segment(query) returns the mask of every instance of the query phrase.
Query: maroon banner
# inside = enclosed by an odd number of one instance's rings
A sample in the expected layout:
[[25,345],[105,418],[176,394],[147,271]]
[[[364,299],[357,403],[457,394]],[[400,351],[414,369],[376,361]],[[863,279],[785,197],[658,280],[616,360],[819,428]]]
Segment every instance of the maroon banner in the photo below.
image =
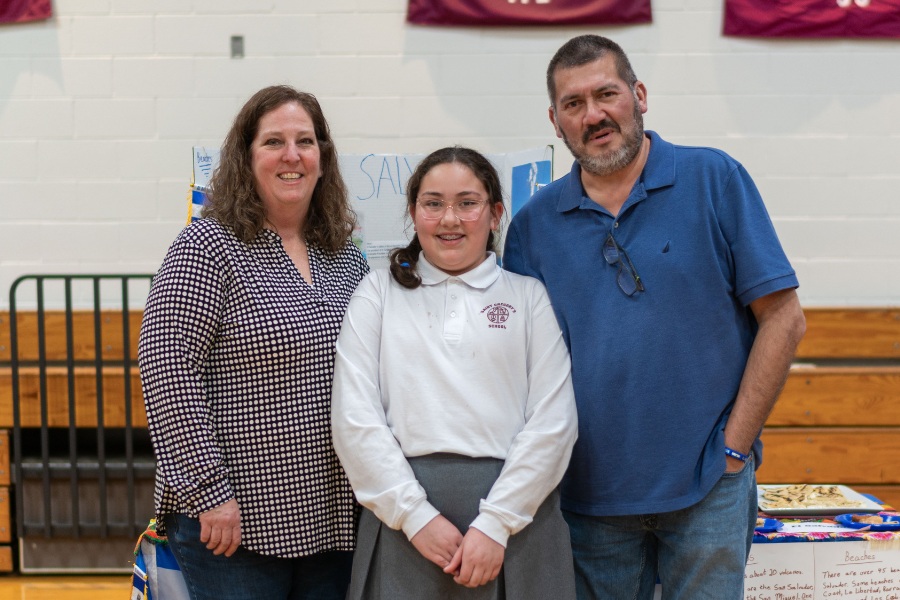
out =
[[890,38],[900,37],[900,0],[725,0],[724,35],[762,37],[826,38],[859,38],[863,37]]
[[46,19],[50,18],[52,14],[51,0],[0,0],[0,23],[15,23]]
[[651,23],[651,11],[650,0],[409,0],[407,18],[410,23],[429,25],[463,25],[474,26],[523,25],[571,25]]

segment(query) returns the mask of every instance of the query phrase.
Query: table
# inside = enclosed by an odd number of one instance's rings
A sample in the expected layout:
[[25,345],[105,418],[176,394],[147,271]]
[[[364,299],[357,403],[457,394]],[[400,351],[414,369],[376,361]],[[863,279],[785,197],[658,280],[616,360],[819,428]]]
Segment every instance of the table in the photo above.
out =
[[844,528],[828,519],[809,521],[783,519],[784,527],[780,532],[755,535],[745,574],[745,600],[900,600],[900,532],[870,532]]

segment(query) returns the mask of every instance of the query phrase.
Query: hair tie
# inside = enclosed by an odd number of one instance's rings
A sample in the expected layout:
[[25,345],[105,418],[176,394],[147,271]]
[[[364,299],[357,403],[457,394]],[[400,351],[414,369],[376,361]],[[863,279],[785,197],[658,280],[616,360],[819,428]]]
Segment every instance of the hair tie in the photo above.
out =
[[410,267],[410,263],[406,262],[401,262],[400,265],[402,267],[408,268]]

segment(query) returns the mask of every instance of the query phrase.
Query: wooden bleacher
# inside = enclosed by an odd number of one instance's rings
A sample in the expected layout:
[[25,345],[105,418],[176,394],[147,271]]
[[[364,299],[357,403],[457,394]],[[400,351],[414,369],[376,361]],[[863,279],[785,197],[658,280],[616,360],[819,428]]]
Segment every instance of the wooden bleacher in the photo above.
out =
[[[96,367],[83,365],[94,360],[96,352],[93,311],[73,312],[72,327],[72,360],[81,365],[73,367],[76,405],[76,424],[81,427],[97,426],[97,398]],[[69,370],[65,363],[67,359],[67,346],[65,313],[61,311],[46,311],[44,356],[47,363],[48,423],[51,427],[64,427],[69,425],[68,398]],[[35,364],[39,358],[37,315],[33,312],[20,312],[18,320],[19,359],[25,366],[20,367],[21,418],[23,427],[40,427],[40,414],[38,400],[40,392],[40,370]],[[9,312],[0,312],[0,428],[12,428],[13,424]],[[102,314],[101,358],[105,361],[122,361],[125,356],[123,349],[123,320],[121,311],[105,310]],[[137,427],[147,427],[136,364],[138,334],[143,311],[133,309],[128,316],[132,341],[129,356],[133,363],[131,378],[131,396],[132,424]],[[104,365],[102,395],[109,399],[123,399],[125,395],[124,368]],[[125,407],[123,402],[104,402],[104,424],[109,427],[122,427],[125,423]]]
[[872,494],[892,506],[900,508],[900,309],[850,308],[810,308],[804,310],[807,321],[807,331],[784,390],[763,431],[764,452],[762,465],[757,474],[759,483],[835,483],[848,485],[859,491]]

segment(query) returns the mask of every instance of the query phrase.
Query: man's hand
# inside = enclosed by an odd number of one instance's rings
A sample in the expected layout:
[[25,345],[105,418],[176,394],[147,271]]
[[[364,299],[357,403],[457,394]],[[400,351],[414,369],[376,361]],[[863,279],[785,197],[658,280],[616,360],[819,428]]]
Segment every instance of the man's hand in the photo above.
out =
[[745,465],[745,463],[737,459],[730,456],[726,456],[726,473],[732,473],[737,472],[743,469]]
[[200,515],[199,519],[201,526],[200,541],[206,544],[207,548],[213,551],[214,556],[224,554],[227,558],[234,554],[240,544],[241,538],[240,513],[237,500],[233,499]]
[[452,559],[457,552],[463,538],[459,530],[442,515],[438,515],[416,533],[410,541],[423,557],[444,569],[450,564]]
[[445,573],[454,574],[454,581],[461,585],[472,588],[488,583],[497,577],[504,560],[505,550],[503,546],[475,528],[469,528],[450,564],[444,568]]

